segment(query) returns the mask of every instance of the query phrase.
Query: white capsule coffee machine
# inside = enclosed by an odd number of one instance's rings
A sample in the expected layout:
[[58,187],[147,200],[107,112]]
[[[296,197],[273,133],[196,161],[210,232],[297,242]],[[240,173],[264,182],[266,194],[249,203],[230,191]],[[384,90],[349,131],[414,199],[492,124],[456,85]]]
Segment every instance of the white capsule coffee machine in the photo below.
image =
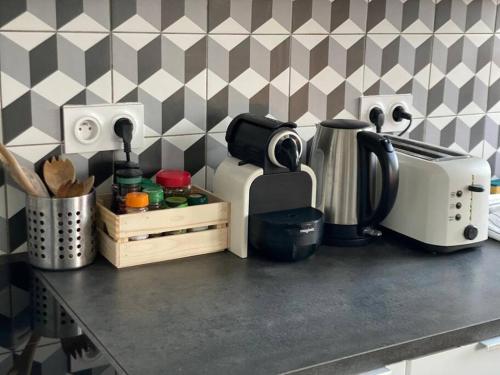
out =
[[282,122],[267,118],[250,114],[241,114],[232,121],[227,130],[226,139],[230,156],[223,161],[216,171],[214,179],[214,193],[231,204],[229,250],[243,258],[247,257],[249,247],[277,260],[293,261],[305,258],[312,254],[321,241],[323,222],[323,214],[314,208],[316,201],[316,178],[312,169],[300,162],[303,147],[302,142],[295,130],[296,124]]

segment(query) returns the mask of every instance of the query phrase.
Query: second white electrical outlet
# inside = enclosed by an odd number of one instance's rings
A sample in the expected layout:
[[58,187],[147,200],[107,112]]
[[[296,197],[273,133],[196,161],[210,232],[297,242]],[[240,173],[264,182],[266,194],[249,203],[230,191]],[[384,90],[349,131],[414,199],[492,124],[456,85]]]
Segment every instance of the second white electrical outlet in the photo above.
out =
[[133,123],[133,136],[131,145],[133,149],[142,147],[143,143],[144,109],[143,104],[139,103],[118,103],[116,104],[76,105],[67,105],[63,107],[64,148],[66,153],[71,153],[92,152],[110,150],[118,150],[123,148],[123,141],[114,133],[114,125],[117,120],[121,118],[127,118]]
[[412,94],[395,94],[393,95],[380,95],[364,96],[360,98],[360,114],[359,116],[360,120],[370,123],[369,116],[370,111],[375,107],[381,108],[385,116],[385,120],[381,130],[383,132],[396,132],[404,130],[408,124],[407,119],[399,122],[394,121],[392,117],[392,113],[395,107],[399,105],[403,107],[408,113],[414,113],[413,106],[413,99]]

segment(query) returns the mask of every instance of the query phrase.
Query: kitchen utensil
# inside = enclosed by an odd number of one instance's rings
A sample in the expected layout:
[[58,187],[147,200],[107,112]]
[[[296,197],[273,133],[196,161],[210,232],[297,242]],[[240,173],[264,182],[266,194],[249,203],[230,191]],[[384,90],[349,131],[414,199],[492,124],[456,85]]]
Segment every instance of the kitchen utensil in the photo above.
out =
[[[281,220],[276,212],[302,208],[309,208],[315,205],[316,179],[312,170],[299,162],[303,150],[302,141],[295,131],[296,125],[249,114],[242,114],[233,119],[226,132],[226,139],[230,156],[219,165],[214,178],[214,192],[224,200],[231,202],[230,227],[230,251],[243,258],[247,257],[249,238],[254,238],[253,245],[259,244],[260,226],[250,224],[259,222],[258,218],[251,221],[252,215],[275,212],[275,216],[270,216],[265,220]],[[288,252],[284,258],[295,261],[299,256],[312,253],[296,249],[304,244],[298,239],[286,243],[285,250],[280,246],[267,246],[265,254],[275,259],[281,257],[284,251]],[[276,236],[285,236],[287,229],[282,226]]]
[[84,333],[78,336],[61,338],[61,345],[63,350],[67,355],[72,357],[75,359],[80,358],[90,349],[92,344],[88,338]]
[[412,140],[392,136],[388,136],[392,143],[399,161],[400,185],[394,206],[386,218],[381,222],[382,226],[409,238],[424,248],[436,252],[450,252],[466,248],[477,247],[488,237],[488,208],[489,202],[490,166],[486,160],[444,148]]
[[74,182],[76,177],[76,172],[73,163],[68,159],[57,159],[54,155],[51,160],[45,160],[43,167],[43,174],[45,181],[51,192],[55,195],[57,195],[57,193],[62,184],[68,181]]
[[86,195],[92,190],[94,184],[95,176],[90,176],[82,182],[80,182],[77,180],[73,182],[70,180],[67,181],[60,186],[57,192],[56,197],[61,198],[68,198],[81,196]]
[[22,352],[19,356],[15,357],[14,364],[13,368],[8,371],[7,375],[26,375],[32,373],[32,367],[35,354],[37,348],[40,341],[41,337],[38,333],[32,331],[32,333]]
[[95,235],[95,210],[96,198],[95,189],[89,194],[71,198],[46,198],[30,196],[26,196],[26,208],[29,262],[36,267],[51,270],[75,269],[90,264],[94,259],[96,254]]
[[12,154],[3,144],[0,144],[0,160],[4,165],[18,185],[29,195],[44,197],[48,197],[49,194],[45,186],[39,176],[35,172],[23,167],[18,163],[16,158]]
[[[353,120],[332,120],[322,122],[317,125],[317,131],[314,138],[310,158],[310,166],[315,172],[318,180],[317,189],[318,208],[324,212],[325,220],[324,243],[330,245],[359,245],[367,243],[372,236],[381,234],[372,228],[385,218],[393,206],[398,190],[398,159],[389,139],[379,134],[366,130],[370,125],[364,122]],[[370,200],[371,194],[370,187],[372,183],[371,179],[375,171],[373,155],[377,158],[381,166],[382,187],[379,201],[377,207],[373,209]]]

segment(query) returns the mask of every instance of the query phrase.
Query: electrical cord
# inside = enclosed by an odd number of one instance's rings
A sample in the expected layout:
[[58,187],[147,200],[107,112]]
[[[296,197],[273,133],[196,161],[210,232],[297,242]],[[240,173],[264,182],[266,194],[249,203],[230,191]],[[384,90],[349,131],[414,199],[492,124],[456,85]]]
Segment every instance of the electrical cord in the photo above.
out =
[[407,127],[397,135],[400,136],[401,136],[405,134],[410,128],[412,124],[412,117],[410,117]]

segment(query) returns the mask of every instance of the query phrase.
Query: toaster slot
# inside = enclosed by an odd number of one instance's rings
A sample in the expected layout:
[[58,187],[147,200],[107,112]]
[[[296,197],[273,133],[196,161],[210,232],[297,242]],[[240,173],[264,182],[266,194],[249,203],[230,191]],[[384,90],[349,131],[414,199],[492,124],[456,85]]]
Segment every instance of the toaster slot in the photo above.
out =
[[440,161],[464,158],[469,158],[469,155],[425,143],[393,136],[387,136],[391,141],[395,149],[406,154],[426,160],[431,161]]

